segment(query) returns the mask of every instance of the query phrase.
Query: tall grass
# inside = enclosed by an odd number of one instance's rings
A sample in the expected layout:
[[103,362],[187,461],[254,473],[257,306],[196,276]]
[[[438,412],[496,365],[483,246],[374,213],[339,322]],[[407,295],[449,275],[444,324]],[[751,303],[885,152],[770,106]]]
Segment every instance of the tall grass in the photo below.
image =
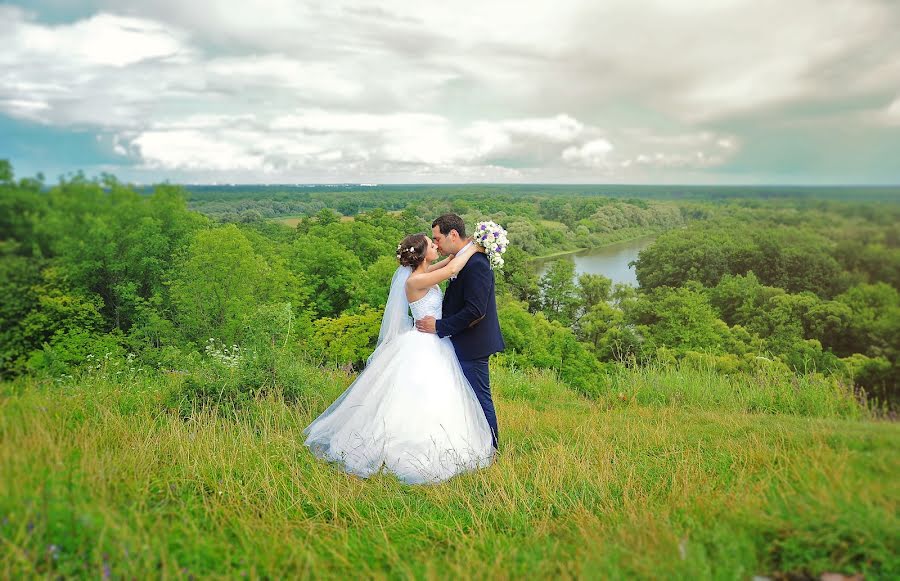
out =
[[[571,392],[550,374],[497,368],[493,378],[498,399],[502,452],[494,466],[435,486],[406,487],[388,475],[360,481],[314,459],[302,445],[301,431],[352,379],[341,374],[319,375],[322,396],[289,404],[275,394],[223,412],[198,410],[186,419],[166,408],[183,381],[178,377],[133,375],[124,379],[92,374],[57,386],[29,380],[0,387],[0,576],[169,577],[197,576],[491,578],[531,577],[672,578],[742,578],[779,572],[815,574],[832,570],[888,578],[900,574],[897,556],[897,512],[900,429],[896,425],[855,420],[831,404],[801,408],[807,417],[747,408],[752,395],[722,395],[740,387],[738,380],[709,378],[700,371],[649,369],[621,372],[611,389],[631,387],[625,402],[614,395],[591,400]],[[661,398],[667,387],[685,392],[682,397]]]
[[613,369],[606,383],[602,381],[597,399],[607,402],[621,394],[634,399],[639,405],[656,406],[677,406],[681,408],[704,409],[752,413],[780,414],[826,418],[847,418],[860,419],[871,415],[861,392],[855,392],[852,384],[838,377],[818,373],[796,374],[773,367],[760,366],[748,372],[725,374],[700,362],[681,361],[669,364],[652,364],[632,369]]

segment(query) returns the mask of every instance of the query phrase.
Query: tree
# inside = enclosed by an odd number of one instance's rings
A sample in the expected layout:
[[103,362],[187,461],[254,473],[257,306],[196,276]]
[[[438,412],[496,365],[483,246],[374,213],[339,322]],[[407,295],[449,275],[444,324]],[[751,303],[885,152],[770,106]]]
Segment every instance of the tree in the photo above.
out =
[[540,308],[540,290],[537,276],[528,260],[527,253],[515,246],[510,246],[504,254],[504,265],[500,275],[496,277],[498,293],[508,292],[516,299],[524,302],[529,305],[529,309],[533,312]]
[[294,242],[292,264],[295,271],[300,274],[311,292],[311,301],[313,310],[317,316],[336,316],[349,306],[354,279],[360,275],[361,269],[360,261],[353,252],[337,243],[324,239],[318,239],[311,236],[305,236]]
[[266,281],[270,270],[268,264],[254,253],[251,244],[235,225],[230,224],[218,228],[197,232],[175,271],[171,283],[171,293],[177,321],[188,339],[204,343],[210,336],[228,343],[240,341],[244,315],[250,312],[265,294]]
[[631,323],[637,324],[654,346],[665,346],[681,353],[691,350],[721,353],[728,334],[728,328],[709,303],[701,285],[692,283],[680,288],[662,287],[654,289],[641,296],[637,302],[630,307],[628,315]]
[[5,159],[0,159],[0,185],[9,185],[13,183],[13,179],[14,175],[12,166],[9,160]]
[[550,320],[558,321],[565,326],[573,325],[580,302],[577,288],[574,282],[575,269],[573,261],[564,259],[553,262],[547,272],[541,277],[539,285],[541,292],[541,300],[542,310]]
[[328,226],[339,222],[341,216],[328,208],[324,208],[316,214],[317,225],[322,226]]
[[752,270],[745,275],[724,275],[716,286],[709,290],[709,301],[716,309],[720,317],[730,325],[740,324],[745,325],[758,318],[768,301],[775,296],[785,294],[782,289],[762,285]]
[[562,380],[585,395],[596,396],[602,389],[602,378],[604,367],[597,359],[587,345],[579,341],[573,332],[556,321],[549,321],[542,313],[530,314],[523,303],[515,301],[503,301],[499,306],[499,315],[507,347],[504,356],[516,364],[525,367],[532,367],[557,370]]
[[357,308],[366,305],[379,309],[383,308],[386,302],[392,278],[398,266],[395,256],[383,256],[377,260],[353,279],[350,297],[350,306]]
[[578,278],[578,290],[583,308],[588,310],[599,304],[607,302],[610,298],[610,294],[612,286],[612,280],[602,275],[583,273]]

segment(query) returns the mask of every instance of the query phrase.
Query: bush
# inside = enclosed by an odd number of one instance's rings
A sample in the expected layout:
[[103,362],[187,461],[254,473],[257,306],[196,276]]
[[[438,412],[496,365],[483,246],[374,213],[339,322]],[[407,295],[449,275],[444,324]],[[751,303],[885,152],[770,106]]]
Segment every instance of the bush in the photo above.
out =
[[165,407],[186,418],[203,409],[211,409],[225,415],[245,407],[259,398],[277,398],[291,404],[298,404],[303,410],[316,409],[333,400],[348,384],[349,374],[318,369],[291,345],[280,347],[243,348],[236,345],[226,346],[214,340],[209,342],[199,363],[165,398]]
[[70,330],[63,332],[59,332],[53,336],[50,342],[44,344],[42,349],[31,353],[27,365],[29,370],[35,373],[56,376],[71,372],[75,369],[94,362],[98,358],[119,358],[125,356],[125,351],[119,344],[115,335],[111,334],[99,334],[84,330]]

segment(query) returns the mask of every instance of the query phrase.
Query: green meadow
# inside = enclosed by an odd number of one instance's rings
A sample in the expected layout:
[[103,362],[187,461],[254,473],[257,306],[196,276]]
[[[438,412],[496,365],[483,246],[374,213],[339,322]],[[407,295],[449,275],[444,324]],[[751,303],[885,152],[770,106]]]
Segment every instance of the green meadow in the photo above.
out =
[[[622,578],[747,579],[757,575],[815,579],[824,572],[861,573],[868,579],[898,577],[899,426],[878,420],[841,382],[815,373],[786,380],[762,371],[727,376],[696,365],[650,366],[603,376],[604,394],[588,398],[569,389],[551,372],[494,365],[493,376],[501,426],[502,451],[492,467],[433,486],[407,486],[386,475],[362,481],[313,458],[303,445],[302,429],[352,381],[351,374],[295,364],[284,375],[303,385],[283,386],[241,405],[185,410],[177,405],[184,381],[179,374],[144,373],[106,364],[56,381],[23,378],[0,386],[0,576],[7,578],[454,578]],[[289,401],[278,393],[287,388],[301,391]]]

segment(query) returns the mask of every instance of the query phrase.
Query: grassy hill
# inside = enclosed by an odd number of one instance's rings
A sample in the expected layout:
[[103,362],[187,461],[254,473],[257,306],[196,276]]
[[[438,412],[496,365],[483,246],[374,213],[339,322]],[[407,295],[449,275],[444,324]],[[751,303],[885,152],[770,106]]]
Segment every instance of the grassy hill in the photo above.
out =
[[728,376],[676,367],[628,372],[612,379],[608,394],[591,401],[569,390],[551,374],[494,367],[503,452],[493,467],[434,486],[406,487],[387,475],[361,481],[312,458],[302,443],[301,431],[353,378],[341,372],[305,370],[309,396],[292,405],[277,397],[256,400],[229,412],[197,411],[186,419],[166,407],[183,380],[178,377],[105,369],[55,382],[25,380],[0,386],[0,576],[175,577],[204,576],[466,578],[567,577],[747,578],[782,573],[817,576],[826,571],[861,572],[868,578],[897,578],[900,426],[868,419],[865,410],[823,382],[768,385],[764,377]]

